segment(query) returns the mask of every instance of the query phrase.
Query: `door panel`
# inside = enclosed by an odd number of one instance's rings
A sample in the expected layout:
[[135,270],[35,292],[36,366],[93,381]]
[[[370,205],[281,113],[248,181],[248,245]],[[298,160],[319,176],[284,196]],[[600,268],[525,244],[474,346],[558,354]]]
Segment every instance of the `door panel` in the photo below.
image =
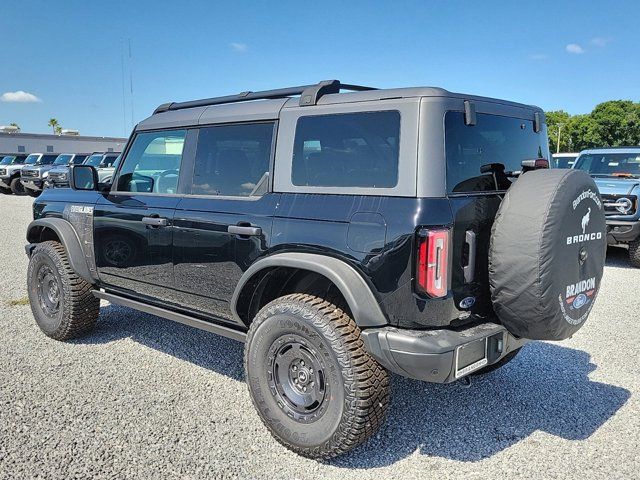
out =
[[[270,240],[271,226],[279,194],[267,194],[257,199],[239,199],[187,196],[178,205],[174,219],[174,265],[175,287],[181,294],[190,308],[203,314],[234,322],[229,303],[242,273],[258,258],[266,251]],[[239,235],[229,232],[229,228],[237,225],[255,227],[259,228],[255,235]]]
[[172,294],[173,280],[172,246],[173,236],[173,219],[175,208],[181,197],[114,193],[102,197],[95,206],[94,217],[95,241],[97,266],[101,281],[111,286],[129,290],[137,294],[145,295],[163,300],[169,300],[176,295]]

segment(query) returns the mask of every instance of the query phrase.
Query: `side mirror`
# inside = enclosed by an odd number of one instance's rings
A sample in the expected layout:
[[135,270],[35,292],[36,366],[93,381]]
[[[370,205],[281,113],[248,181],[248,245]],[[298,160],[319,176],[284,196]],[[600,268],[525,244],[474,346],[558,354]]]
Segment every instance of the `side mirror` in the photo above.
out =
[[98,175],[97,171],[93,166],[87,165],[72,165],[70,168],[70,173],[69,178],[70,188],[74,190],[90,191],[94,191],[98,189]]

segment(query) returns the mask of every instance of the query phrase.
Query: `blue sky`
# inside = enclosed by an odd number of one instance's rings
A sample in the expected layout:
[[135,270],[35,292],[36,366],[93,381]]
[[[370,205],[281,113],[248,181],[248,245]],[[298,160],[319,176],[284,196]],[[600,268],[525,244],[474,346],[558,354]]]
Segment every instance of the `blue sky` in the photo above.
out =
[[[599,102],[611,99],[640,100],[640,2],[634,1],[413,1],[315,1],[149,1],[22,1],[2,1],[0,20],[3,41],[0,50],[0,126],[16,121],[24,132],[48,132],[47,121],[53,115],[64,128],[79,129],[82,134],[128,136],[133,122],[146,118],[159,103],[310,83],[329,78],[381,87],[424,85],[536,104],[548,110],[561,108],[573,114],[588,112]],[[125,55],[125,107],[123,111],[122,51],[130,38],[133,97],[130,93],[128,51]]]

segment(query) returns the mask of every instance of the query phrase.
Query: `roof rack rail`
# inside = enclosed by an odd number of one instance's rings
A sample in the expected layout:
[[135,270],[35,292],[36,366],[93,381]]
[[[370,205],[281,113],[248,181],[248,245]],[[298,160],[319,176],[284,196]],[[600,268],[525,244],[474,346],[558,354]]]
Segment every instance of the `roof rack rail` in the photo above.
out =
[[326,80],[313,85],[300,86],[254,92],[247,91],[236,95],[232,95],[182,102],[171,102],[162,104],[155,109],[154,114],[168,111],[214,105],[235,103],[261,99],[280,99],[300,95],[300,106],[307,106],[316,105],[319,99],[326,94],[338,93],[342,90],[359,91],[375,90],[377,88],[350,84],[343,84],[338,80]]

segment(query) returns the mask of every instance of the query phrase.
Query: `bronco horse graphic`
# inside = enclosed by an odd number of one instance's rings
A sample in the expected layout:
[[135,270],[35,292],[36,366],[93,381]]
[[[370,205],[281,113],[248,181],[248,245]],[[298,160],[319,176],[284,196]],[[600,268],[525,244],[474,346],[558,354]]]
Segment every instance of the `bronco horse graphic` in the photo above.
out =
[[583,216],[581,222],[583,236],[585,234],[586,228],[589,223],[590,219],[590,215],[591,209],[589,206],[587,213]]

